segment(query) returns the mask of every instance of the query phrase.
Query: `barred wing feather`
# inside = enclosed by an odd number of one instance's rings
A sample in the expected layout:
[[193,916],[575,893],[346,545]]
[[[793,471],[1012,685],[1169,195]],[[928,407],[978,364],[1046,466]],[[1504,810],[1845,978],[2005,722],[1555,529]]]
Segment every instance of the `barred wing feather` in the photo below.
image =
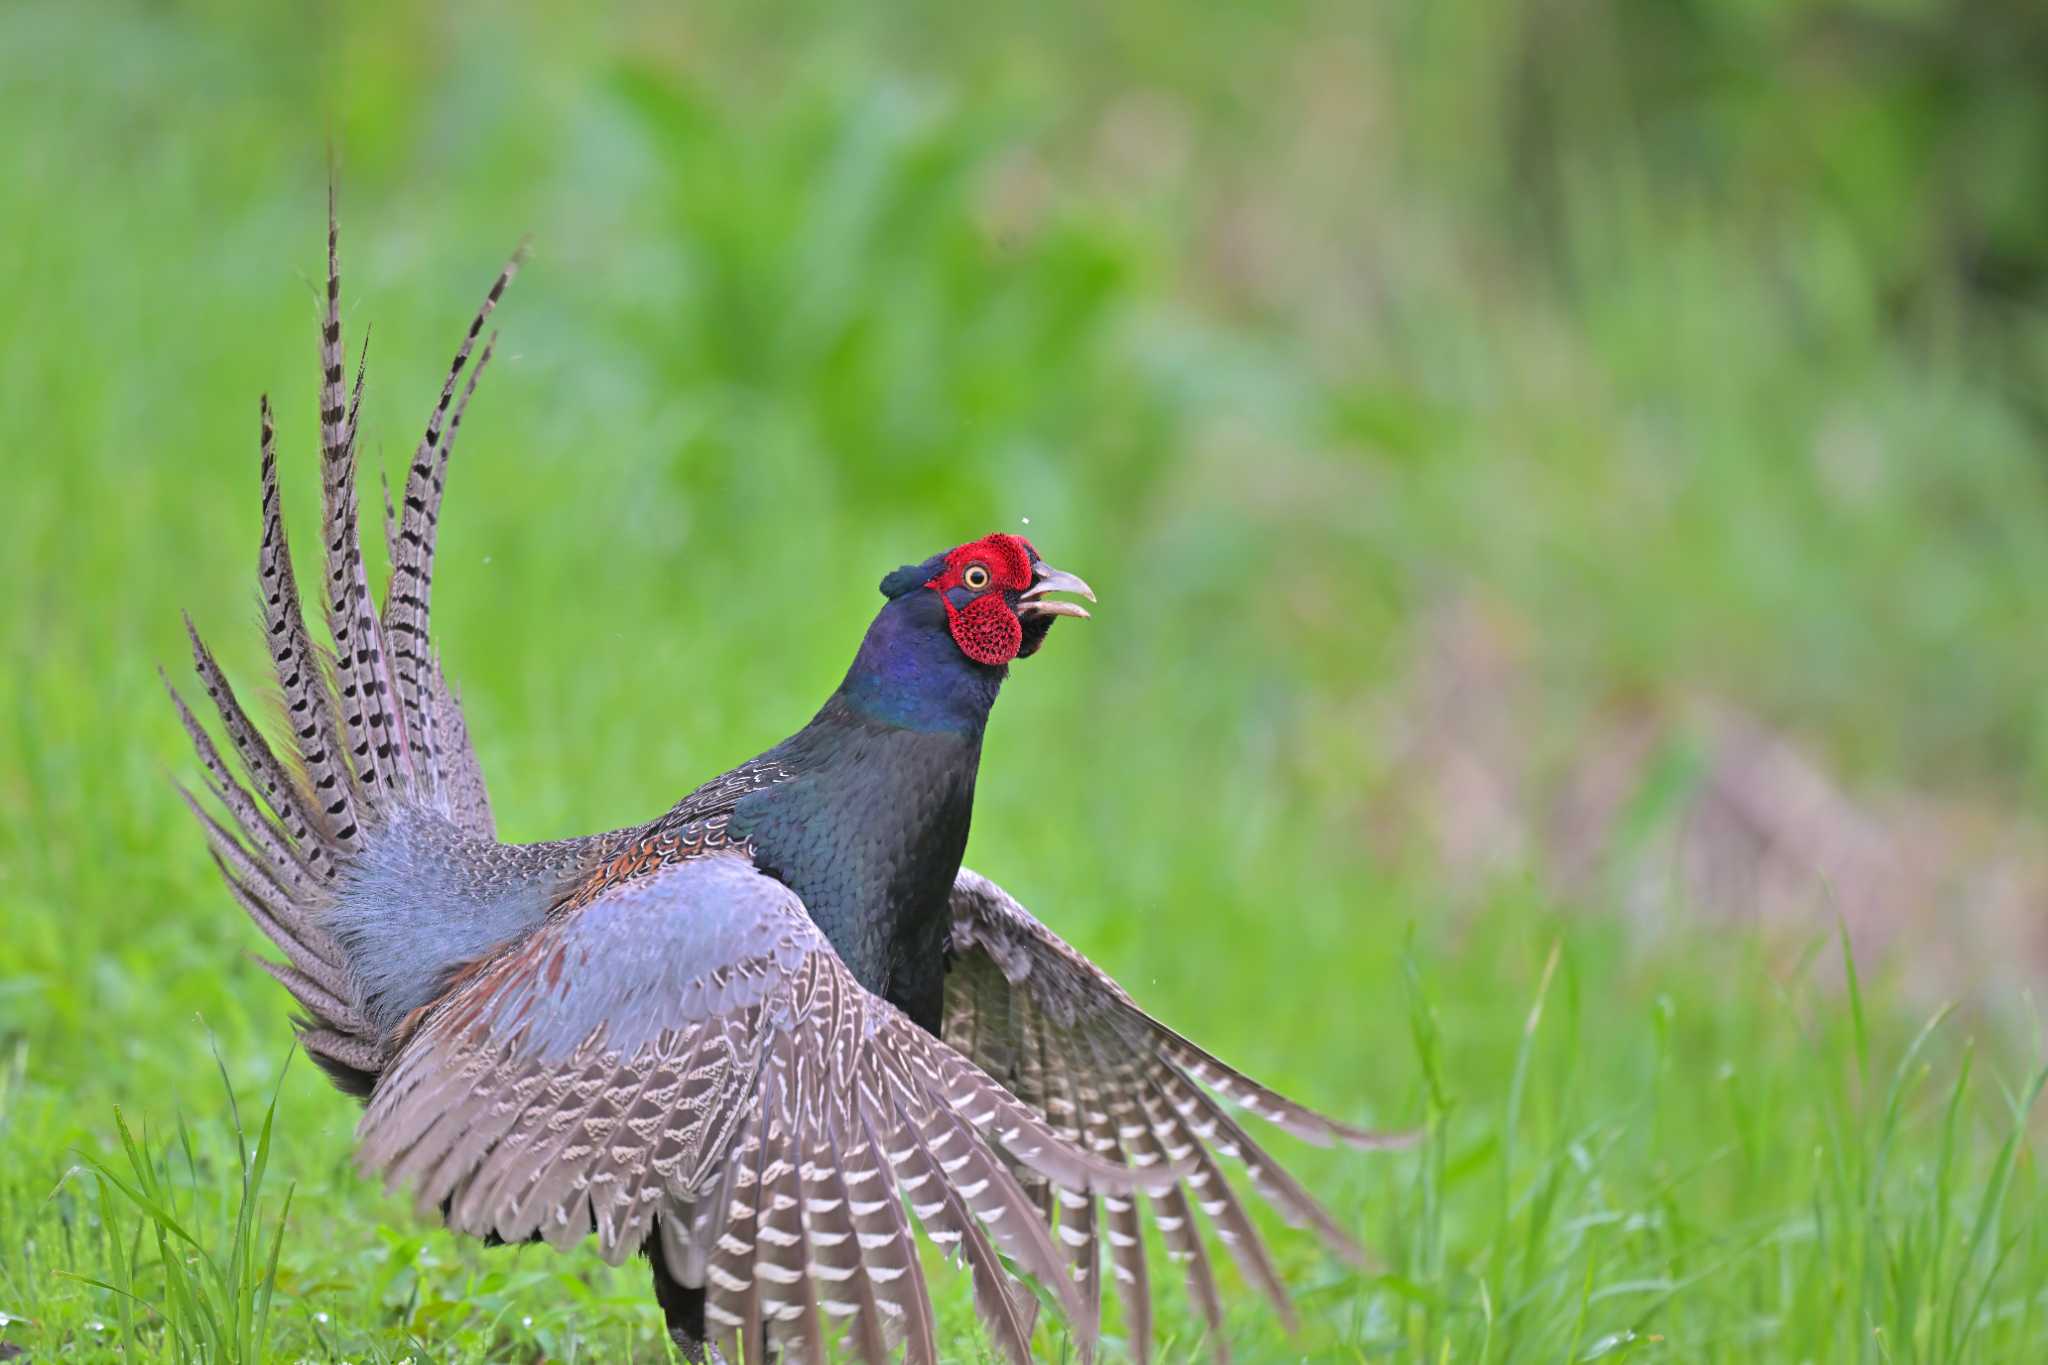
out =
[[788,888],[756,871],[742,853],[714,853],[667,864],[557,911],[537,932],[471,973],[417,1025],[386,1072],[361,1123],[361,1161],[466,1234],[569,1245],[594,1232],[601,1253],[616,1263],[656,1239],[673,1278],[705,1293],[707,1330],[727,1349],[821,1360],[826,1322],[838,1323],[862,1360],[936,1358],[924,1277],[901,1200],[933,1241],[957,1252],[975,1274],[977,1303],[1000,1349],[1020,1365],[1029,1360],[1033,1301],[1010,1277],[997,1253],[1052,1288],[1072,1322],[1082,1323],[1080,1298],[1015,1172],[1077,1194],[1130,1194],[1132,1174],[1063,1143],[1050,1125],[964,1058],[858,985]]
[[[1317,1114],[1234,1070],[1144,1012],[1116,982],[1042,924],[995,883],[963,867],[952,895],[952,963],[946,982],[944,1038],[1039,1114],[1059,1137],[1134,1170],[1185,1173],[1152,1194],[1152,1217],[1171,1259],[1184,1265],[1191,1297],[1222,1352],[1222,1304],[1194,1213],[1198,1208],[1247,1277],[1271,1301],[1291,1330],[1296,1322],[1284,1285],[1217,1157],[1238,1161],[1252,1187],[1291,1224],[1312,1226],[1335,1253],[1356,1265],[1364,1259],[1357,1241],[1231,1117],[1218,1096],[1312,1143],[1374,1148],[1406,1145],[1414,1135],[1367,1131]],[[1091,1314],[1099,1307],[1101,1243],[1106,1242],[1111,1273],[1123,1302],[1132,1350],[1141,1361],[1149,1355],[1149,1282],[1140,1220],[1131,1195],[1055,1188],[1024,1169],[1018,1172],[1067,1251],[1073,1277]]]

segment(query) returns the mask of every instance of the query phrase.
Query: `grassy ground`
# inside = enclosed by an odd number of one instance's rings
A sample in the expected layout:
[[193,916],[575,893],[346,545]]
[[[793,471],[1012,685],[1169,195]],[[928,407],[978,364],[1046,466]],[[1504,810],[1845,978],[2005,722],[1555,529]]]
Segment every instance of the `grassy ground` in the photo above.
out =
[[[255,394],[284,412],[288,502],[308,526],[323,143],[341,147],[349,320],[373,330],[368,447],[391,465],[410,449],[460,325],[514,241],[535,239],[452,479],[436,614],[509,838],[623,825],[789,731],[834,683],[888,568],[984,530],[1019,527],[1101,590],[1104,610],[1018,670],[992,729],[971,856],[1169,1019],[1259,1076],[1352,1120],[1428,1125],[1419,1151],[1367,1158],[1301,1151],[1300,1169],[1380,1257],[1356,1275],[1277,1227],[1276,1252],[1304,1307],[1299,1341],[1228,1279],[1237,1359],[2021,1360],[2048,1345],[2048,1205],[2027,1127],[2042,1058],[2031,1000],[1979,996],[1931,1026],[1881,962],[1851,991],[1824,907],[1810,933],[1696,925],[1641,942],[1599,902],[1559,905],[1512,872],[1471,893],[1451,868],[1375,854],[1367,833],[1390,760],[1374,702],[1405,675],[1430,606],[1475,591],[1535,622],[1555,752],[1608,700],[1679,685],[1734,695],[1859,775],[1940,779],[2036,810],[2048,756],[2039,307],[1986,303],[1916,211],[1926,164],[1953,167],[1939,219],[2005,251],[2029,186],[2023,141],[1984,165],[1947,154],[1975,117],[1848,61],[1769,92],[1710,84],[1691,107],[1673,70],[1615,54],[1796,49],[1754,6],[1700,7],[1714,33],[1643,34],[1595,6],[1554,34],[1460,3],[1361,20],[1336,9],[1051,8],[998,43],[946,10],[624,12],[565,26],[535,12],[352,7],[316,54],[294,15],[23,4],[0,10],[0,326],[0,582],[0,1239],[0,1344],[37,1358],[660,1359],[640,1268],[455,1242],[351,1174],[352,1107],[286,1056],[285,1009],[166,783],[189,765],[152,667],[178,663],[189,608],[239,678],[255,680]],[[1205,1358],[1197,1321],[1162,1274],[1164,1356]],[[963,1284],[946,1281],[941,1312],[964,1358],[979,1350]]]

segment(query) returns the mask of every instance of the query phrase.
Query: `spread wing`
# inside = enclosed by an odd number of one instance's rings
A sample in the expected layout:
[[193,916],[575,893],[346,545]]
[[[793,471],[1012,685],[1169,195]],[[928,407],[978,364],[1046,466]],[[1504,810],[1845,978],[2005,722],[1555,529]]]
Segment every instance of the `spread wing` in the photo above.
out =
[[823,1359],[823,1317],[844,1323],[847,1341],[863,1360],[936,1361],[932,1310],[904,1202],[929,1238],[967,1261],[988,1328],[1012,1361],[1027,1363],[1036,1302],[1004,1269],[998,1250],[1052,1289],[1087,1342],[1091,1325],[1017,1171],[1066,1191],[1129,1190],[1129,1174],[1060,1140],[1047,1123],[960,1055],[858,985],[790,891],[734,852],[660,864],[557,913],[520,945],[470,971],[419,1021],[376,1088],[361,1126],[361,1161],[466,1234],[571,1245],[591,1233],[613,1263],[647,1246],[681,1285],[704,1289],[707,1329],[732,1358],[741,1339],[750,1361],[777,1347],[794,1359]]
[[[1189,1292],[1220,1344],[1223,1307],[1196,1220],[1196,1208],[1293,1331],[1296,1319],[1271,1257],[1216,1158],[1240,1162],[1252,1186],[1292,1224],[1313,1226],[1332,1249],[1356,1265],[1364,1258],[1358,1243],[1228,1114],[1217,1095],[1313,1143],[1372,1148],[1406,1145],[1414,1135],[1377,1133],[1339,1123],[1291,1101],[1226,1065],[1145,1013],[1120,986],[986,878],[963,868],[952,894],[952,964],[946,980],[944,1038],[1048,1121],[1060,1137],[1132,1168],[1183,1169],[1185,1178],[1153,1194],[1152,1216],[1172,1259],[1185,1263]],[[1059,1188],[1022,1169],[1019,1173],[1064,1245],[1092,1315],[1100,1300],[1098,1240],[1105,1234],[1134,1350],[1142,1360],[1149,1354],[1150,1300],[1142,1230],[1132,1195]]]

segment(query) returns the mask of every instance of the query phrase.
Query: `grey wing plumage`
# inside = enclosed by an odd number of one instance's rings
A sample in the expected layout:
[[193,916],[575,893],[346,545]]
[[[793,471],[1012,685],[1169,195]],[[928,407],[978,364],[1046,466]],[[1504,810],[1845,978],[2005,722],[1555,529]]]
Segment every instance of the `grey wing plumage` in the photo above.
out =
[[[1296,1322],[1284,1285],[1217,1157],[1240,1162],[1251,1185],[1292,1224],[1312,1226],[1335,1252],[1356,1265],[1364,1256],[1358,1244],[1230,1115],[1218,1096],[1310,1142],[1372,1148],[1406,1145],[1414,1135],[1368,1131],[1319,1115],[1229,1067],[1143,1011],[1117,983],[1046,927],[994,882],[962,868],[952,894],[952,963],[946,981],[944,1038],[1044,1117],[1059,1136],[1134,1169],[1184,1168],[1185,1177],[1153,1195],[1153,1218],[1172,1259],[1184,1263],[1191,1296],[1221,1345],[1222,1304],[1195,1218],[1196,1208],[1292,1329]],[[1091,1312],[1100,1304],[1100,1244],[1106,1241],[1133,1348],[1141,1360],[1149,1355],[1149,1284],[1140,1219],[1131,1196],[1054,1189],[1024,1173],[1045,1218],[1054,1225]]]
[[983,1319],[1010,1360],[1028,1362],[1033,1301],[1005,1272],[998,1251],[1047,1284],[1078,1323],[1082,1304],[1013,1169],[1073,1193],[1129,1195],[1130,1174],[1061,1142],[1050,1125],[960,1055],[857,984],[788,888],[756,871],[742,853],[716,853],[664,864],[559,910],[536,932],[469,974],[424,1016],[389,1067],[361,1122],[361,1160],[464,1233],[569,1245],[594,1232],[600,1252],[615,1263],[654,1239],[674,1279],[703,1290],[711,1337],[818,1361],[826,1322],[840,1323],[862,1359],[936,1359],[930,1304],[902,1199],[933,1241],[958,1253],[974,1272]]

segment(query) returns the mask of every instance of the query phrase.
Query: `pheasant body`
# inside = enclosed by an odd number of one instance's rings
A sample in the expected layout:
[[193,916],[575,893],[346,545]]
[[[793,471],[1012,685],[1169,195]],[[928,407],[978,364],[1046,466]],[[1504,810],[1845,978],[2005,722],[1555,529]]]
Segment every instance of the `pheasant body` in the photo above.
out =
[[980,1318],[1011,1361],[1028,1361],[1037,1303],[1014,1276],[1039,1279],[1091,1353],[1106,1249],[1136,1355],[1148,1355],[1150,1298],[1138,1204],[1142,1192],[1221,1352],[1223,1311],[1195,1209],[1291,1325],[1285,1289],[1214,1154],[1236,1157],[1259,1194],[1353,1260],[1357,1245],[1223,1109],[1219,1096],[1310,1140],[1376,1147],[1398,1140],[1324,1119],[1253,1082],[1145,1015],[1117,985],[988,881],[962,868],[985,727],[1011,661],[1037,652],[1056,617],[1088,614],[1054,592],[1094,595],[1018,536],[992,535],[896,571],[843,682],[804,728],[640,826],[536,845],[499,844],[482,774],[430,635],[435,530],[452,449],[490,343],[457,393],[471,351],[519,260],[499,274],[450,367],[387,530],[393,574],[381,608],[371,599],[359,545],[355,463],[362,370],[345,389],[335,236],[331,216],[322,396],[324,605],[332,654],[317,648],[303,618],[281,512],[272,416],[261,406],[263,615],[290,735],[279,759],[194,632],[194,661],[236,761],[233,768],[181,699],[176,703],[225,824],[187,794],[232,894],[286,959],[264,964],[300,1005],[300,1040],[342,1089],[365,1100],[358,1159],[457,1231],[505,1242],[595,1240],[608,1260],[645,1253],[671,1334],[693,1359],[708,1348],[822,1361],[828,1325],[861,1360],[937,1361],[934,1321],[914,1228],[969,1268]]

